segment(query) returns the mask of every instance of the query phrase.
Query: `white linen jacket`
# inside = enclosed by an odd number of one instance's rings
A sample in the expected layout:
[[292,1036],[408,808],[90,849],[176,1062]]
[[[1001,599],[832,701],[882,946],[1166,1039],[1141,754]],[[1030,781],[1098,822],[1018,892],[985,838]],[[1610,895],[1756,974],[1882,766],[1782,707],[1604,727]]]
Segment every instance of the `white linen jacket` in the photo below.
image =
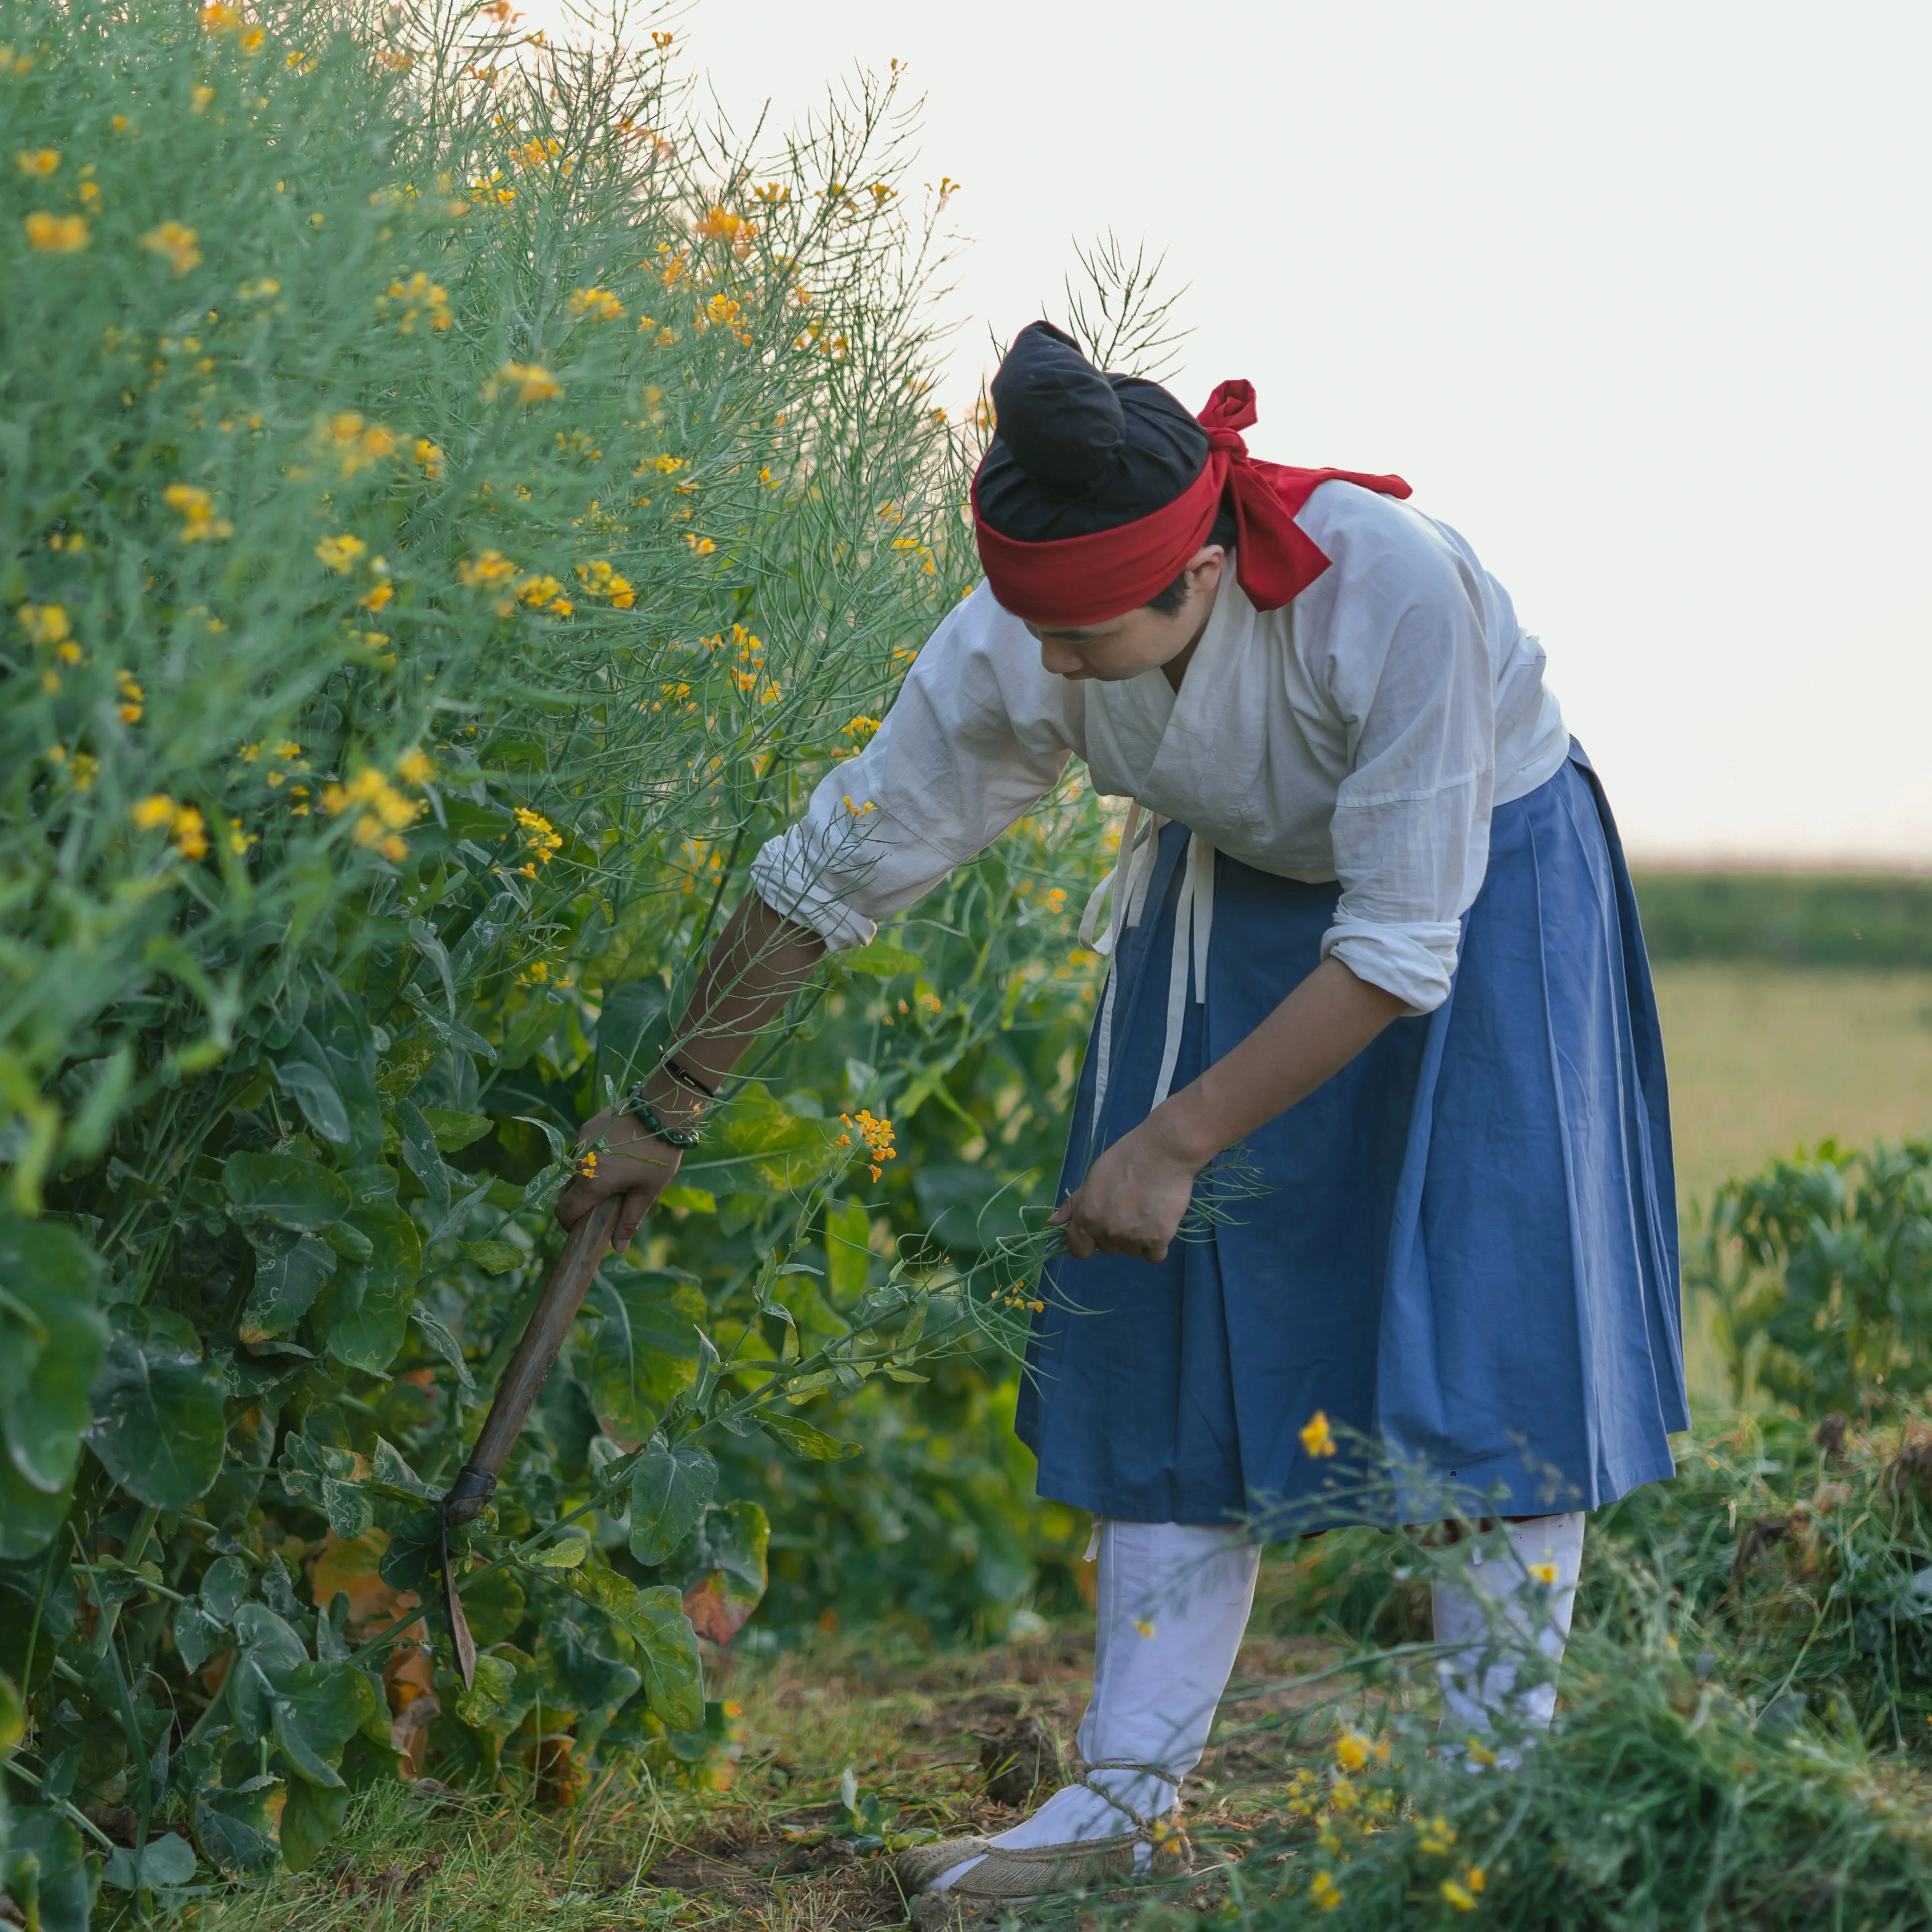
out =
[[753,886],[772,908],[820,933],[834,950],[868,941],[878,920],[901,910],[991,842],[1057,784],[1070,757],[1083,759],[1096,790],[1186,826],[1204,843],[1269,874],[1343,888],[1323,950],[1422,1013],[1447,998],[1464,914],[1484,878],[1492,807],[1528,794],[1561,769],[1569,736],[1544,679],[1544,652],[1519,626],[1509,598],[1456,532],[1400,501],[1343,482],[1316,488],[1297,518],[1332,566],[1285,608],[1258,613],[1238,586],[1231,558],[1208,624],[1176,694],[1158,668],[1126,681],[1067,680],[1042,668],[1036,640],[982,583],[940,626],[916,659],[888,716],[865,750],[823,779],[802,819],[758,854]]

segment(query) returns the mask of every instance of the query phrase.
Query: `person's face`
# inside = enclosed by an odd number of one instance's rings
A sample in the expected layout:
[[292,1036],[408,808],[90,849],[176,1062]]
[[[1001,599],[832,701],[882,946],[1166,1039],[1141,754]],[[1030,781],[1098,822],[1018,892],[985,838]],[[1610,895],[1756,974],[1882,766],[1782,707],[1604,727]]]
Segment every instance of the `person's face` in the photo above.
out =
[[1198,641],[1211,613],[1226,554],[1219,545],[1204,548],[1186,566],[1187,595],[1179,608],[1170,614],[1145,604],[1107,621],[1088,626],[1046,626],[1029,622],[1025,626],[1040,643],[1042,666],[1049,673],[1072,680],[1126,680],[1168,664]]

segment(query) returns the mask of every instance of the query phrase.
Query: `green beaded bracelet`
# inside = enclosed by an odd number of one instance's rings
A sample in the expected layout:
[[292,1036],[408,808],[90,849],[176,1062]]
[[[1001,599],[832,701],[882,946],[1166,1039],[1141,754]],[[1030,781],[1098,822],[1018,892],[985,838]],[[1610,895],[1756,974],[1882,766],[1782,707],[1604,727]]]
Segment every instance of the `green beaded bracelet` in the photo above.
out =
[[631,1088],[621,1108],[640,1120],[652,1136],[682,1152],[693,1149],[701,1144],[702,1136],[698,1130],[675,1129],[667,1126],[644,1098],[641,1082]]

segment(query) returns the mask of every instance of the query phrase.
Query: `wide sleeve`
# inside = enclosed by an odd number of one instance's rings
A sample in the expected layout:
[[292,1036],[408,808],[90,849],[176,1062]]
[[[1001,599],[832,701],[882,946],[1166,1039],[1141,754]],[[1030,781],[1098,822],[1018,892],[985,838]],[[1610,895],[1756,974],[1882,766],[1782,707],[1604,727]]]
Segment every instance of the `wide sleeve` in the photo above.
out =
[[983,584],[946,619],[917,656],[881,727],[857,757],[837,764],[815,788],[802,818],[761,848],[752,867],[752,887],[774,910],[818,932],[834,952],[870,941],[879,920],[904,909],[994,840],[1057,784],[1070,755],[1080,749],[1081,692],[1042,670],[1033,639],[994,600]]
[[1479,891],[1486,869],[1494,782],[1495,698],[1480,592],[1460,559],[1420,520],[1388,506],[1370,541],[1336,547],[1339,574],[1324,658],[1331,696],[1352,742],[1349,769],[1340,786],[1331,825],[1334,865],[1342,890],[1322,955],[1338,958],[1360,977],[1394,993],[1413,1014],[1431,1012],[1447,998],[1457,957],[1461,918]]

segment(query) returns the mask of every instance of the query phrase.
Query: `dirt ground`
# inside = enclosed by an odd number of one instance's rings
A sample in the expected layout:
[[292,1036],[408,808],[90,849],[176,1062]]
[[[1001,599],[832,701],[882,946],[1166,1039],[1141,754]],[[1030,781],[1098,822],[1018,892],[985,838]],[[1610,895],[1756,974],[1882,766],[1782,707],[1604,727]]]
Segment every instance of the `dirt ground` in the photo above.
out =
[[[681,1896],[675,1922],[812,1928],[813,1932],[905,1924],[908,1912],[880,1850],[820,1834],[839,1817],[840,1802],[815,1796],[847,1768],[897,1828],[988,1836],[1008,1828],[1079,1768],[1072,1740],[1091,1680],[1090,1640],[1058,1632],[1034,1644],[945,1658],[898,1670],[875,1666],[862,1657],[783,1659],[758,1670],[739,1666],[724,1694],[741,1700],[752,1736],[728,1812],[712,1812],[691,1836],[668,1841],[649,1863],[644,1881],[665,1904]],[[1197,1868],[1208,1870],[1239,1850],[1275,1785],[1300,1754],[1286,1720],[1316,1704],[1332,1685],[1299,1683],[1331,1659],[1330,1648],[1314,1639],[1258,1640],[1244,1646],[1217,1740],[1184,1791],[1184,1814]],[[1209,1904],[1213,1881],[1171,1894],[1175,1903]],[[1041,1774],[1030,1802],[1022,1790],[1036,1763]],[[799,1786],[814,1790],[811,1802],[787,1802]]]

